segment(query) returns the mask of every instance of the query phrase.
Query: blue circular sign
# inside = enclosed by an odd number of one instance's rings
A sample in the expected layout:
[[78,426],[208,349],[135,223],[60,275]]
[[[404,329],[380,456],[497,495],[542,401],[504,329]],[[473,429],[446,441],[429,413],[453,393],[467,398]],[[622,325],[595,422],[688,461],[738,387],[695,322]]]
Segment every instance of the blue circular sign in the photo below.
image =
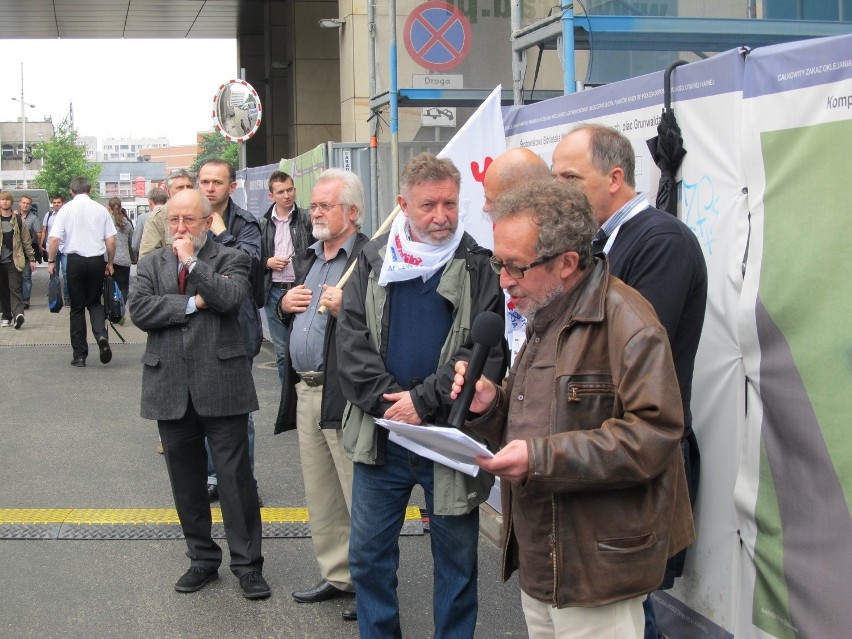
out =
[[404,30],[404,39],[407,51],[415,62],[430,70],[446,70],[457,66],[467,55],[471,42],[471,33],[468,19],[455,7],[445,2],[431,1],[418,6],[407,18]]

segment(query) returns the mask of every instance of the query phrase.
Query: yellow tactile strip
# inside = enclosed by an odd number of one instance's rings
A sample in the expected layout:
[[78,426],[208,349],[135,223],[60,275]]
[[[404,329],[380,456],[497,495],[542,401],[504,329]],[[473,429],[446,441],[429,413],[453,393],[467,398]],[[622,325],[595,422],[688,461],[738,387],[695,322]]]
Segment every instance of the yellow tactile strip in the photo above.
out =
[[[0,524],[19,524],[23,525],[42,524],[83,524],[94,525],[98,524],[119,525],[143,524],[150,525],[179,523],[176,511],[168,508],[158,509],[67,509],[0,509]],[[264,523],[310,522],[307,508],[261,508],[261,518]],[[422,516],[419,508],[414,506],[406,507],[405,520],[420,520]],[[211,508],[213,523],[222,523],[221,508]]]
[[[153,524],[179,524],[175,509],[162,508],[164,509],[0,509],[0,524]],[[261,508],[261,517],[264,522],[309,522],[308,512],[306,508]],[[222,523],[221,508],[211,508],[213,523]],[[421,516],[417,510],[417,517]],[[407,511],[406,518],[410,515]]]

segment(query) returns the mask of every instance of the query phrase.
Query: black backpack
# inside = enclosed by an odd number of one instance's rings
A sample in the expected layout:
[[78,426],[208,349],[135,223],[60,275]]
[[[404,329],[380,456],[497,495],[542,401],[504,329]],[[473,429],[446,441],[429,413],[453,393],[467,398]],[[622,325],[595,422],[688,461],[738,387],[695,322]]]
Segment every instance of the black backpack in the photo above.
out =
[[113,324],[119,323],[124,316],[125,310],[125,302],[120,290],[114,280],[112,276],[105,276],[104,280],[103,295],[103,300],[105,316],[107,321]]
[[48,291],[48,305],[51,313],[59,313],[63,307],[63,293],[62,286],[57,267],[52,275],[50,275]]

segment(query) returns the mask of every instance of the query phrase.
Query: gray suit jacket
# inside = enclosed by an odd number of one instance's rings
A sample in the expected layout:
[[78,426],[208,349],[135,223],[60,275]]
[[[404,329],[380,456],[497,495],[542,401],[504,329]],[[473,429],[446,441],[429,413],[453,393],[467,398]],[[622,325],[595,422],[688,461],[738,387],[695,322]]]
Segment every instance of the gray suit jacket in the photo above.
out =
[[[250,258],[243,252],[208,240],[198,254],[198,260],[187,279],[186,294],[178,293],[178,264],[170,246],[156,250],[139,261],[135,288],[130,296],[129,311],[135,325],[149,334],[143,360],[141,415],[145,419],[172,420],[185,416],[188,394],[198,414],[204,416],[226,416],[252,412],[258,409],[258,402],[238,317],[241,302],[248,295]],[[188,298],[198,292],[209,307],[189,315],[185,314]]]

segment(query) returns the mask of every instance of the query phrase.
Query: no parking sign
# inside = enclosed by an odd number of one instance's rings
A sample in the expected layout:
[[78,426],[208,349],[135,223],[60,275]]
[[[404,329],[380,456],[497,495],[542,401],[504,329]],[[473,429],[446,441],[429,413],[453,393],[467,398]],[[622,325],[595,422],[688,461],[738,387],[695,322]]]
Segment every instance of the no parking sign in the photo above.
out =
[[435,0],[421,4],[409,15],[404,28],[404,40],[407,51],[414,61],[425,68],[439,71],[451,69],[461,63],[468,53],[471,42],[471,34],[470,25],[465,15],[457,8],[445,2]]

